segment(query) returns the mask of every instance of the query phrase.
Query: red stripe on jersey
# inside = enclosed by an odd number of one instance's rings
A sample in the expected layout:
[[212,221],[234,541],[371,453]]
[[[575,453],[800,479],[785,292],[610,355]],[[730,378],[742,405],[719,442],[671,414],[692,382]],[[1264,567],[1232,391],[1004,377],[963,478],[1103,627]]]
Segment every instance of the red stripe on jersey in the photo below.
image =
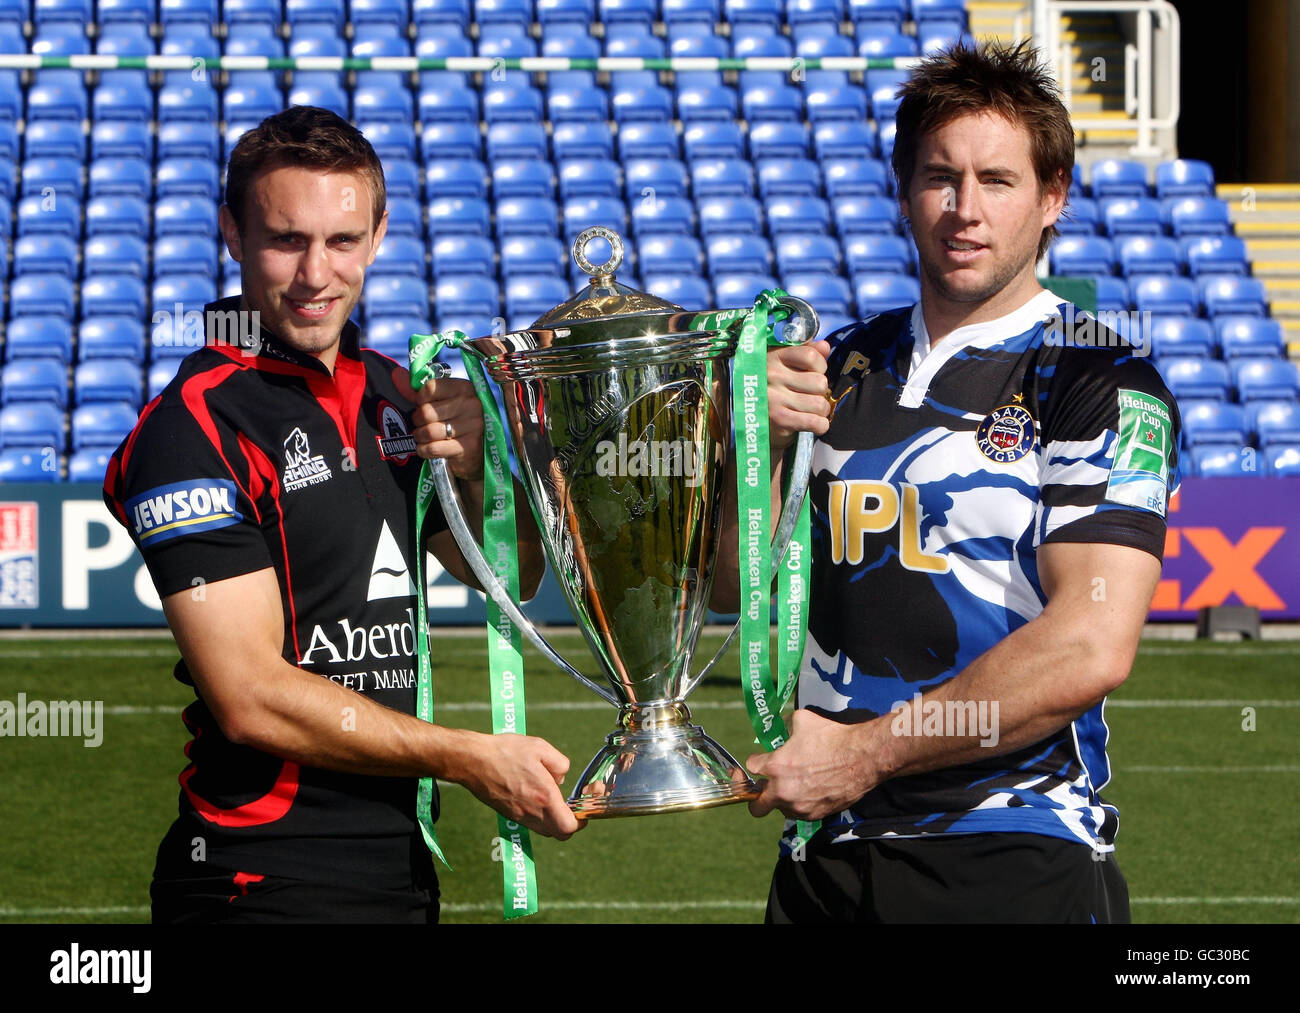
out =
[[122,502],[122,493],[121,484],[125,470],[139,433],[146,420],[161,401],[161,394],[150,401],[141,412],[136,424],[121,447],[111,457],[105,473],[104,491],[121,523],[129,528],[129,520]]
[[[263,825],[277,821],[287,814],[292,806],[299,786],[299,765],[285,760],[270,791],[255,801],[233,808],[222,808],[201,797],[188,784],[198,769],[193,761],[180,774],[178,780],[188,800],[198,814],[208,821],[223,827],[240,828]],[[195,736],[183,749],[189,757],[192,745],[202,734],[202,727],[190,722],[188,706],[182,713],[182,720]]]
[[231,477],[249,499],[248,491],[240,481],[225,454],[217,428],[208,408],[205,395],[243,367],[236,364],[219,366],[186,380],[181,389],[182,399],[194,418],[217,452]]
[[240,896],[248,896],[248,885],[263,881],[264,875],[253,874],[240,871],[235,873],[233,877],[233,883],[240,891],[238,895],[233,895],[228,899],[231,903]]

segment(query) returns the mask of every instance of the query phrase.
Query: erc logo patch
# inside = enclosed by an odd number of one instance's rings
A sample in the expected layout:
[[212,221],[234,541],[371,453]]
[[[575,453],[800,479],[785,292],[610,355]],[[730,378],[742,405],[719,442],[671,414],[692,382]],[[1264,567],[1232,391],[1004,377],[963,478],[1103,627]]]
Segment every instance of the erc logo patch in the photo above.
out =
[[416,451],[416,442],[414,436],[410,434],[405,418],[395,406],[384,400],[380,404],[378,424],[379,435],[375,436],[381,458],[395,461],[400,464],[405,464]]
[[1033,451],[1035,444],[1035,426],[1033,418],[1025,408],[1015,404],[998,407],[984,418],[977,429],[975,435],[977,445],[982,454],[997,463],[1012,463],[1021,459]]

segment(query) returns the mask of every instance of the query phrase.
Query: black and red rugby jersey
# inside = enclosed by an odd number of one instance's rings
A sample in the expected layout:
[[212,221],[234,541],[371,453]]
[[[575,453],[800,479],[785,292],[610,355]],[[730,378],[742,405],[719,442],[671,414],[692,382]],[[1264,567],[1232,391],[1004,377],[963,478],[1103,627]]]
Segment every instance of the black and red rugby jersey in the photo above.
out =
[[[318,359],[296,351],[258,327],[229,341],[238,296],[205,307],[208,345],[185,358],[175,379],[143,410],[138,424],[113,455],[106,473],[105,501],[139,546],[159,595],[203,594],[206,584],[271,567],[279,582],[285,623],[283,658],[405,714],[415,708],[414,494],[419,472],[404,371],[391,359],[360,347],[358,328],[346,323],[333,377]],[[185,748],[191,762],[181,774],[180,821],[207,842],[209,862],[270,874],[330,874],[384,849],[406,858],[406,840],[414,831],[415,780],[347,774],[307,768],[226,740],[200,695],[182,716],[195,738]],[[446,526],[437,509],[426,522],[425,537]],[[183,660],[175,677],[193,685]]]

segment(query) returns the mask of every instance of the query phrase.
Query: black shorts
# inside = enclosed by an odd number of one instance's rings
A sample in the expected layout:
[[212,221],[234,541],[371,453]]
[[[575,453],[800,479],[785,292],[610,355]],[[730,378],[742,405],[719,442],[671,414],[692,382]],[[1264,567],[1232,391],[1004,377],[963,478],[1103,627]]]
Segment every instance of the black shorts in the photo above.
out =
[[767,923],[1127,923],[1131,920],[1127,885],[1112,853],[1097,853],[1084,844],[1030,833],[997,833],[861,840],[832,844],[821,834],[807,846],[801,861],[783,854],[774,873],[766,914]]

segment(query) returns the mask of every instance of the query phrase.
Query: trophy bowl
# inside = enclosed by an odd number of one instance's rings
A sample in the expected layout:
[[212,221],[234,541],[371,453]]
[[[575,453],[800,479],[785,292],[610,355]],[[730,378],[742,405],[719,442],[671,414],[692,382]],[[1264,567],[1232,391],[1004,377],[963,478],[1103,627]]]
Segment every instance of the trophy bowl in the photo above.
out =
[[[614,275],[623,257],[622,241],[613,231],[598,227],[581,232],[573,244],[575,262],[591,276],[588,287],[525,329],[471,339],[464,343],[501,389],[519,472],[547,557],[578,628],[601,666],[607,686],[593,683],[555,653],[513,602],[501,601],[495,580],[483,583],[498,604],[549,657],[618,708],[617,727],[580,777],[568,803],[580,818],[623,816],[703,808],[751,799],[759,790],[735,758],[693,722],[685,699],[712,664],[691,679],[691,660],[707,613],[732,444],[731,363],[747,310],[693,312],[617,283]],[[471,565],[483,557],[467,528],[451,482],[445,477],[438,487],[450,525]],[[817,314],[803,301],[784,296],[781,301],[806,341],[817,334]],[[599,267],[586,260],[586,246],[596,237],[610,241],[612,257]],[[806,490],[806,477],[790,486],[783,515],[792,513]]]

